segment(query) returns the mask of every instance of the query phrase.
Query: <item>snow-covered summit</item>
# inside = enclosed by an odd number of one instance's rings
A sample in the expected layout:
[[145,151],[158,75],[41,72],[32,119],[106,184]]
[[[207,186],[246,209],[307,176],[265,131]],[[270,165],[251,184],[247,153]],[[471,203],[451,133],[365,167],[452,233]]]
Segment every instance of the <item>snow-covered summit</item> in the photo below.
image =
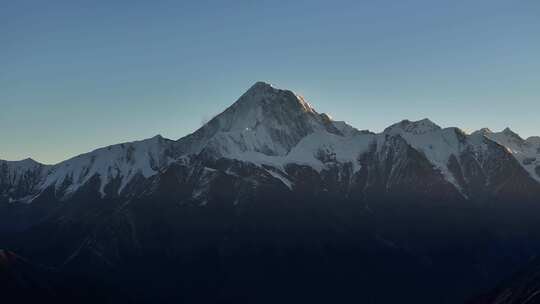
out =
[[[296,94],[289,90],[283,90],[277,88],[271,84],[264,82],[260,81],[257,82],[241,96],[237,103],[241,104],[244,103],[267,103],[279,102],[288,104],[290,106],[295,107],[299,105],[303,111],[316,113],[312,106],[301,96]],[[276,95],[288,95],[289,98],[275,98]]]
[[482,128],[478,130],[471,133],[471,135],[476,135],[485,136],[485,135],[493,133],[490,128],[485,127],[483,128]]
[[540,138],[536,137],[529,138],[525,140],[509,128],[505,128],[502,132],[491,132],[483,134],[485,137],[505,147],[520,163],[529,174],[536,180],[540,181]]
[[459,188],[461,188],[449,167],[450,158],[459,156],[472,142],[467,141],[467,138],[463,131],[457,128],[442,128],[427,118],[416,121],[404,120],[392,125],[384,130],[381,136],[399,136],[405,140],[410,146],[425,156],[435,168],[439,170],[447,180]]
[[441,130],[441,127],[436,124],[427,118],[426,118],[418,121],[402,120],[401,122],[394,124],[389,127],[385,129],[384,133],[392,134],[403,133],[401,132],[416,134],[423,134],[435,131]]
[[285,155],[306,136],[317,131],[321,131],[341,135],[340,131],[334,126],[328,116],[317,113],[305,99],[291,91],[278,89],[264,82],[257,82],[232,105],[201,128],[192,134],[178,141],[185,153],[197,154],[204,151],[213,155],[226,156],[237,156],[242,153],[255,152],[270,156]]
[[519,139],[523,139],[520,136],[508,127],[506,127],[501,133],[507,136],[512,137]]

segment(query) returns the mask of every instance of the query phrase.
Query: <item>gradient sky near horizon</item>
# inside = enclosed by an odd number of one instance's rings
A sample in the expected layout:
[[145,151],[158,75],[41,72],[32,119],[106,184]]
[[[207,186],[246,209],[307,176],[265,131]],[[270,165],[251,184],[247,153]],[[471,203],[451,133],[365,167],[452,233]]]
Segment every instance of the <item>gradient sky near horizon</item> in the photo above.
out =
[[540,134],[540,0],[488,0],[268,1],[53,1],[16,0],[0,2],[0,159],[16,160],[31,157],[41,162],[52,163],[110,144],[147,138],[159,134],[172,139],[177,139],[195,130],[204,122],[230,105],[256,81],[263,80],[304,95],[318,111],[328,113],[337,120],[344,120],[358,128],[381,132],[386,126],[406,118],[413,120],[428,117],[443,127],[454,126],[470,131],[484,127],[500,130],[508,126],[524,137]]

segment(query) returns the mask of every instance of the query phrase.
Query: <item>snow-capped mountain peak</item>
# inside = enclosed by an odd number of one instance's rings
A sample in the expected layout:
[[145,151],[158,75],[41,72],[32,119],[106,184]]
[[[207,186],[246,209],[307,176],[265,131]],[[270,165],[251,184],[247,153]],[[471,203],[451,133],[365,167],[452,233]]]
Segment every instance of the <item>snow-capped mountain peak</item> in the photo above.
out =
[[403,132],[407,133],[416,134],[423,134],[435,131],[441,130],[441,127],[436,124],[428,119],[427,118],[420,120],[416,121],[404,120],[389,127],[385,129],[384,133],[394,134]]
[[295,107],[299,106],[302,111],[316,113],[312,106],[301,96],[289,90],[279,89],[268,83],[260,81],[250,87],[240,98],[236,103],[241,104],[251,103],[272,105],[272,103],[282,103],[286,106]]
[[486,136],[484,135],[489,134],[493,133],[490,128],[485,127],[483,128],[482,128],[478,130],[473,132],[472,135],[479,135]]
[[487,138],[499,144],[507,149],[519,162],[528,173],[532,177],[540,182],[540,141],[538,138],[534,138],[525,140],[516,133],[507,127],[502,132],[493,132],[482,134]]
[[278,89],[264,82],[257,82],[231,106],[208,122],[208,123],[192,134],[178,141],[182,151],[186,154],[198,154],[202,152],[217,156],[239,157],[240,154],[255,152],[270,156],[286,155],[301,139],[314,132],[321,131],[342,135],[327,116],[317,113],[305,99],[291,91]]
[[505,135],[506,136],[514,138],[521,141],[523,140],[520,136],[508,127],[506,127],[501,133]]

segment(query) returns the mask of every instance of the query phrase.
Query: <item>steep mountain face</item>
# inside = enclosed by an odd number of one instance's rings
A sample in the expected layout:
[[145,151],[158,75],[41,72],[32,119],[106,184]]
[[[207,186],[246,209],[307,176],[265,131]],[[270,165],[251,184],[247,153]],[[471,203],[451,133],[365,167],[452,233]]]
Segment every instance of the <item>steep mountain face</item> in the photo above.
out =
[[150,177],[169,164],[174,161],[174,146],[175,142],[164,138],[159,135],[149,139],[135,142],[118,144],[98,149],[89,153],[83,154],[55,165],[48,166],[40,164],[30,159],[16,162],[0,161],[0,191],[5,199],[12,201],[19,200],[23,202],[31,202],[38,196],[51,190],[57,198],[62,198],[71,195],[90,182],[97,180],[99,185],[98,190],[100,195],[118,196],[132,182]]
[[[536,173],[539,139],[523,140],[504,131],[499,135],[482,130],[469,135],[456,128],[442,128],[428,120],[398,122],[379,133],[360,130],[315,111],[303,98],[290,91],[278,89],[264,83],[256,83],[230,107],[193,133],[176,141],[159,137],[99,149],[48,167],[31,161],[0,163],[0,242],[32,259],[74,275],[83,274],[91,280],[101,281],[144,302],[276,302],[309,301],[314,302],[370,298],[375,304],[407,300],[419,303],[454,303],[490,286],[540,249],[540,183]],[[387,286],[393,286],[395,293],[384,293]]]
[[234,104],[194,133],[178,141],[184,154],[195,154],[204,153],[217,157],[237,158],[242,160],[254,153],[261,154],[265,156],[284,156],[304,138],[315,132],[324,132],[341,135],[341,133],[327,116],[319,114],[301,97],[288,90],[279,90],[265,83],[259,82],[254,85],[244,94]]
[[532,137],[526,140],[522,139],[519,135],[515,133],[508,128],[507,128],[501,132],[492,132],[488,129],[483,129],[478,131],[488,138],[498,143],[506,148],[513,155],[532,177],[538,181],[540,181],[540,139],[537,137]]
[[72,194],[80,188],[94,179],[99,180],[99,193],[103,196],[107,195],[112,196],[120,195],[130,183],[139,179],[145,179],[156,174],[160,170],[174,161],[174,142],[158,135],[150,139],[129,143],[124,143],[103,148],[70,159],[52,167],[49,173],[41,185],[41,189],[54,188],[55,195],[62,197]]

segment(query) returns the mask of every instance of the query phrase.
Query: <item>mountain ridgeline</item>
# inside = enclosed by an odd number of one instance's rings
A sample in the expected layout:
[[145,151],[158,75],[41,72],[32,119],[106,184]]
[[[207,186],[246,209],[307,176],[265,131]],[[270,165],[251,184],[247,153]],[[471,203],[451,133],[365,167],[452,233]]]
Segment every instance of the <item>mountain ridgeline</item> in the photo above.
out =
[[48,166],[30,160],[0,162],[0,247],[8,248],[33,261],[66,275],[100,283],[103,288],[100,301],[209,303],[335,302],[393,303],[399,301],[419,303],[462,303],[494,286],[540,252],[540,137],[522,138],[509,129],[497,133],[484,129],[468,134],[457,128],[441,128],[429,120],[401,121],[378,133],[361,130],[317,112],[303,97],[258,81],[232,105],[195,132],[175,141],[158,136],[145,140],[109,146]]

